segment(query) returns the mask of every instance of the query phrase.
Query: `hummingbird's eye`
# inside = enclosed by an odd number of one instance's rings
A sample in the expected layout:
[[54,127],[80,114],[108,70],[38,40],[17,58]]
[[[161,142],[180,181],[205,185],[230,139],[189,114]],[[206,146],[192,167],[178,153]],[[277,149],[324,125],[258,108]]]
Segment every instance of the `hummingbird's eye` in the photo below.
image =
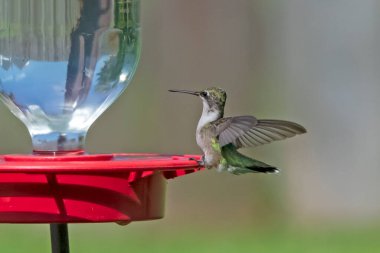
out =
[[203,91],[199,94],[203,97],[207,97],[208,95],[208,93],[204,91]]

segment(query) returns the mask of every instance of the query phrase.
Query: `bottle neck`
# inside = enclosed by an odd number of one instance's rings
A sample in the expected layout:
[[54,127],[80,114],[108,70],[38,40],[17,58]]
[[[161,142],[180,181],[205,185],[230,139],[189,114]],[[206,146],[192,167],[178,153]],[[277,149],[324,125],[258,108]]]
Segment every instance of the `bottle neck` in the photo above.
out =
[[84,154],[84,147],[86,132],[71,132],[65,133],[53,132],[53,133],[34,135],[32,137],[33,153],[37,155],[67,155]]

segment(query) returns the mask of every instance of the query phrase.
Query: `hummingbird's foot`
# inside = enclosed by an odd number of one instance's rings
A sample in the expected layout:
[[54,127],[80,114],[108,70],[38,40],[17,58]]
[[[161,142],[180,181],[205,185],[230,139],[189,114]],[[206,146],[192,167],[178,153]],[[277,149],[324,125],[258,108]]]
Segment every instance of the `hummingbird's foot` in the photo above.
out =
[[189,160],[196,161],[198,163],[199,167],[204,167],[205,165],[204,161],[204,157],[203,155],[201,160],[196,159],[191,157],[190,159],[189,157]]

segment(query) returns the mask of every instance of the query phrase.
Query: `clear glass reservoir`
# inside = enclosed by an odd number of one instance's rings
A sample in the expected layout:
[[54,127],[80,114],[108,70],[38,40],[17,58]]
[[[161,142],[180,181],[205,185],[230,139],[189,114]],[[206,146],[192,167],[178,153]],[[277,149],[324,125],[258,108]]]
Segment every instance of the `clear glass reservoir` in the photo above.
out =
[[104,112],[129,84],[136,69],[140,53],[139,0],[0,0],[0,98],[6,105],[27,127],[32,138],[34,151],[38,153],[51,152],[71,152],[83,150],[86,133],[93,122]]

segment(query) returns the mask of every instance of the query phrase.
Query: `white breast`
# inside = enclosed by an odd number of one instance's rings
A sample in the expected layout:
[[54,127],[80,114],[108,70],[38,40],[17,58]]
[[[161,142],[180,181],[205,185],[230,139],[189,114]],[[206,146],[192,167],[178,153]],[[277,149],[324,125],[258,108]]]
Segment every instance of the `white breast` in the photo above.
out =
[[216,110],[211,110],[207,102],[203,100],[203,109],[202,114],[197,126],[197,132],[207,124],[216,120],[220,117],[220,112]]
[[199,147],[205,152],[206,147],[205,145],[210,142],[209,138],[213,136],[205,135],[206,134],[201,132],[202,128],[209,123],[214,121],[220,118],[220,114],[221,113],[216,110],[211,110],[206,101],[203,101],[203,111],[200,119],[197,126],[196,135],[196,141]]

